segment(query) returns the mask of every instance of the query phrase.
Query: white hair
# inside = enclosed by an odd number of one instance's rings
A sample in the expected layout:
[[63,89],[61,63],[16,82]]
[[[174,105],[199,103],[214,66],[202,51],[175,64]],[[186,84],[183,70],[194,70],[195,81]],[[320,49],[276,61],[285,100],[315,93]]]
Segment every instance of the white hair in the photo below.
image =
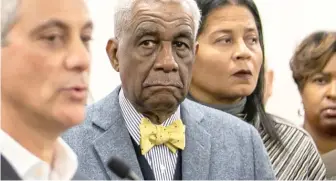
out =
[[6,43],[6,36],[7,34],[10,30],[14,23],[16,19],[18,4],[19,6],[19,0],[1,0],[1,46],[4,46]]
[[[119,0],[116,5],[114,11],[114,33],[115,37],[119,38],[128,27],[130,26],[130,22],[132,17],[132,10],[135,4],[138,0]],[[193,18],[195,31],[194,32],[194,38],[196,38],[198,29],[200,24],[201,16],[201,14],[197,4],[194,0],[176,0],[178,1],[185,2],[189,9]],[[141,0],[144,1],[146,0]]]

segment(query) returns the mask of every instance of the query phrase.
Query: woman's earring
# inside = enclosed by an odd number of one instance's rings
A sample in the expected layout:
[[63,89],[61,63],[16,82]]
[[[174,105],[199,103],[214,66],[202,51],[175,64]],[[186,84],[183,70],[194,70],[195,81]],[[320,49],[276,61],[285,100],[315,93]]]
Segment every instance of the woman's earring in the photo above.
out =
[[298,109],[298,111],[297,112],[299,117],[303,117],[304,115],[304,110],[302,106]]

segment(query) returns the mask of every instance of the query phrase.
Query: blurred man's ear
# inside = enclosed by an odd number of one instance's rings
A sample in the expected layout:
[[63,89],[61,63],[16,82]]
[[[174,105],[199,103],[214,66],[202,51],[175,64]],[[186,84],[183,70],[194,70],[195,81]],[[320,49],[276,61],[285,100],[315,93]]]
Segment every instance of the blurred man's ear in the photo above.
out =
[[272,96],[273,88],[274,71],[271,69],[266,69],[265,74],[265,85],[264,100],[264,104],[266,105],[269,98]]

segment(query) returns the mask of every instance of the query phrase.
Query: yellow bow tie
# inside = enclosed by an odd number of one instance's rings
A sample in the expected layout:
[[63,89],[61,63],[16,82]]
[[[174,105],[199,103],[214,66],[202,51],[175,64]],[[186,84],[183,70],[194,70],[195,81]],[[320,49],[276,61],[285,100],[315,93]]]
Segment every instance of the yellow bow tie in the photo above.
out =
[[140,139],[141,151],[142,155],[145,155],[153,146],[158,145],[164,144],[165,145],[169,148],[171,152],[176,153],[177,149],[181,149],[183,150],[185,146],[185,127],[180,119],[175,121],[170,125],[166,127],[159,125],[155,125],[151,123],[149,119],[145,118],[143,118],[141,123],[140,126],[140,134],[141,138]]

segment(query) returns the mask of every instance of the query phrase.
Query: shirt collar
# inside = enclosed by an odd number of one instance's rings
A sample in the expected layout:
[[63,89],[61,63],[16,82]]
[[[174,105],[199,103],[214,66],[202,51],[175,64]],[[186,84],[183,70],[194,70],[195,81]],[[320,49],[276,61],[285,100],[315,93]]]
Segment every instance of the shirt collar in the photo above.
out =
[[[71,180],[75,173],[77,169],[78,165],[77,157],[75,153],[71,149],[61,138],[58,138],[55,148],[55,153],[52,171],[50,165],[40,159],[26,149],[22,146],[8,134],[2,130],[0,131],[1,143],[1,154],[4,156],[21,178],[26,179],[48,179],[67,180]],[[43,168],[44,172],[47,172],[47,175],[45,174],[39,178],[33,175],[34,170],[38,167]]]
[[55,153],[54,168],[54,173],[55,173],[59,176],[58,180],[72,180],[72,179],[76,172],[78,167],[78,163],[77,156],[69,146],[60,138],[59,137],[57,141],[57,145],[55,148]]
[[[138,112],[130,102],[125,96],[122,89],[121,89],[119,93],[119,102],[123,116],[124,117],[126,126],[128,130],[135,142],[139,145],[140,143],[140,131],[139,126],[141,123],[141,119],[145,116]],[[174,114],[167,119],[167,120],[162,123],[163,126],[168,126],[174,121],[181,118],[180,113],[180,106],[178,106],[178,107]]]

